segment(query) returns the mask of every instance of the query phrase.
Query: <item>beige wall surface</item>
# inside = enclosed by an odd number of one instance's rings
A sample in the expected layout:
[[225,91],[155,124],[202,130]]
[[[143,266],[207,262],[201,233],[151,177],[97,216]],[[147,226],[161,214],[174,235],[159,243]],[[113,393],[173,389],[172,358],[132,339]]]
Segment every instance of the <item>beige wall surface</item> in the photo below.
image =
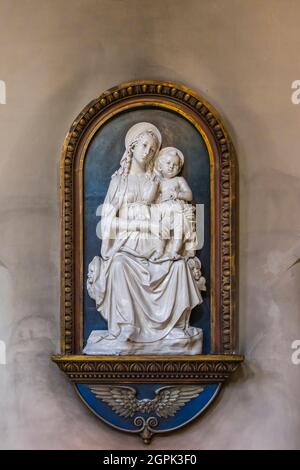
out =
[[154,439],[151,449],[233,449],[300,448],[300,410],[299,403],[300,365],[293,365],[291,343],[300,337],[300,264],[293,265],[300,257],[300,182],[299,139],[300,107],[291,103],[291,82],[300,78],[300,59],[299,0],[0,0],[0,79],[6,82],[6,104],[0,104],[0,338],[7,346],[7,365],[0,365],[0,447],[12,449],[134,449],[145,448],[138,438],[113,430],[92,415],[80,401],[64,376],[47,358],[59,349],[59,159],[62,142],[72,120],[85,105],[102,91],[124,81],[142,78],[165,79],[181,82],[202,94],[219,110],[232,136],[238,153],[240,172],[240,349],[246,356],[246,365],[224,389],[220,397],[203,416],[181,431]]

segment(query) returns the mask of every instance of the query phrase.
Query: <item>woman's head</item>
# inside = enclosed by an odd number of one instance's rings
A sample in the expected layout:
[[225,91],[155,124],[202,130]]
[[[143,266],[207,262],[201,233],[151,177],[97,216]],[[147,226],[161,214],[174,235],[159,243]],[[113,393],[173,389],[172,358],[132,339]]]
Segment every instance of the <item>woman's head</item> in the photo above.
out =
[[153,132],[149,131],[145,131],[140,134],[130,145],[130,150],[132,153],[132,157],[140,164],[145,164],[147,168],[152,161],[157,152],[158,144],[159,144],[158,140],[156,136]]
[[129,130],[126,135],[125,142],[126,150],[121,160],[119,173],[125,176],[129,174],[133,157],[138,164],[144,166],[146,172],[150,172],[152,171],[155,159],[161,146],[161,135],[158,129],[151,123],[142,122],[134,125]]

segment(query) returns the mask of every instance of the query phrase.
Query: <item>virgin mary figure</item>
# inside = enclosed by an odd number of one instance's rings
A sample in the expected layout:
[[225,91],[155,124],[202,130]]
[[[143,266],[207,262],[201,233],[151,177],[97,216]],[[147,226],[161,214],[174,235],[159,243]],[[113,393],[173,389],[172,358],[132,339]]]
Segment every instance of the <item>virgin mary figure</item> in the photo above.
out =
[[155,161],[161,146],[162,138],[158,129],[152,123],[142,122],[130,127],[125,139],[125,151],[120,162],[120,168],[112,177],[103,206],[101,224],[102,239],[101,256],[95,256],[89,265],[87,287],[90,297],[95,300],[97,309],[107,322],[108,330],[93,330],[84,349],[85,354],[109,355],[148,354],[202,354],[202,330],[189,325],[189,320],[192,309],[202,302],[201,292],[189,266],[186,252],[174,260],[165,255],[158,259],[155,257],[160,237],[164,235],[164,226],[161,231],[156,218],[156,200],[158,193],[159,180],[153,170]]

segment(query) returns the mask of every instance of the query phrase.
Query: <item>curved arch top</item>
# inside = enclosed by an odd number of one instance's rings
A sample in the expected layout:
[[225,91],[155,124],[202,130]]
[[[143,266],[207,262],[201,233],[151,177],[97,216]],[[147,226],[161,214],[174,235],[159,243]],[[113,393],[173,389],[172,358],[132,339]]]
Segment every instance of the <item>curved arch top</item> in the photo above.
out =
[[235,350],[236,330],[236,274],[237,270],[236,241],[236,184],[237,174],[235,153],[231,140],[217,111],[198,94],[186,87],[172,82],[163,82],[146,80],[124,83],[105,92],[89,103],[74,121],[64,143],[61,164],[62,188],[62,299],[61,303],[62,313],[62,351],[68,354],[80,353],[82,330],[80,317],[82,298],[82,266],[81,255],[78,249],[81,245],[81,223],[80,216],[82,209],[82,171],[86,150],[96,131],[111,118],[127,110],[148,107],[168,109],[180,115],[192,123],[201,134],[208,148],[212,172],[211,176],[212,200],[211,212],[212,216],[212,273],[212,286],[211,290],[212,308],[212,353],[232,354]]

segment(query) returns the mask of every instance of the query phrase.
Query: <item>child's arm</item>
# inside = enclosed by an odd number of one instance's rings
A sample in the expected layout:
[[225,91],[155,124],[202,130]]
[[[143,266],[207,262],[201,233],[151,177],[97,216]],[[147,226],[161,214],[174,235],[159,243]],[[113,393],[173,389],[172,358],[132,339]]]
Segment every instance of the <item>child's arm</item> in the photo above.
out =
[[150,203],[154,201],[158,195],[159,193],[160,183],[158,178],[156,177],[155,177],[152,182],[152,184],[147,194],[146,195],[147,202],[151,202]]
[[188,184],[184,178],[182,177],[178,177],[180,189],[178,193],[177,198],[188,202],[192,201],[193,197],[192,191],[191,190]]

